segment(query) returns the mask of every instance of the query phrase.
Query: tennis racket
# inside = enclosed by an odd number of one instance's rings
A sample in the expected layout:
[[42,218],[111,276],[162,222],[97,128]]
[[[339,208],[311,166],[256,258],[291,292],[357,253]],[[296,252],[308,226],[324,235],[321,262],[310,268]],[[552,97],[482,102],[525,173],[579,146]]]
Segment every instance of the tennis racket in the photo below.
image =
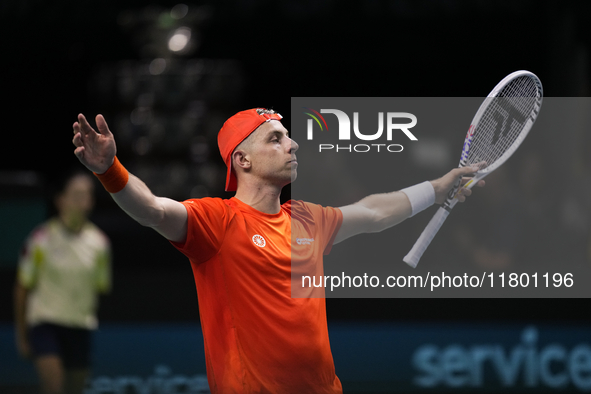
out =
[[[536,75],[527,71],[517,71],[507,76],[494,88],[481,105],[473,119],[466,136],[460,158],[459,167],[472,166],[479,168],[472,178],[462,187],[470,189],[482,179],[499,167],[514,153],[524,140],[535,121],[540,111],[543,95],[542,84]],[[411,266],[415,267],[428,246],[458,201],[456,196],[461,184],[461,176],[448,194],[448,198],[437,211],[420,236],[410,251],[402,260]]]

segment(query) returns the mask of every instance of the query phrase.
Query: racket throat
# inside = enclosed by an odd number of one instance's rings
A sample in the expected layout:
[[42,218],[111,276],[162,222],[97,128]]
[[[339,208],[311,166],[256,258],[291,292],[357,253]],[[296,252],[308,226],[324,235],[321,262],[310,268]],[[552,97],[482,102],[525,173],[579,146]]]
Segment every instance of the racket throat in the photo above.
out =
[[451,212],[452,209],[455,204],[454,202],[458,200],[453,199],[451,203],[448,201],[447,200],[443,203],[441,207],[447,211],[447,212]]

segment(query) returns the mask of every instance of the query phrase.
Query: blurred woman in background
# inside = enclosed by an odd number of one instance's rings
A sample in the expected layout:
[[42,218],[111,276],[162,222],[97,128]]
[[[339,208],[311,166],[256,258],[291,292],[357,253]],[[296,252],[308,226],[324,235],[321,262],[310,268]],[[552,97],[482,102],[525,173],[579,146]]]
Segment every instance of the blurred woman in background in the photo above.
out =
[[75,394],[82,393],[86,379],[89,374],[92,330],[97,328],[98,293],[109,292],[111,283],[110,260],[110,243],[105,234],[87,219],[94,205],[94,190],[93,179],[87,174],[77,173],[67,177],[59,189],[54,199],[57,215],[37,227],[26,240],[19,259],[15,289],[15,327],[17,348],[21,356],[33,360],[39,377],[42,394]]

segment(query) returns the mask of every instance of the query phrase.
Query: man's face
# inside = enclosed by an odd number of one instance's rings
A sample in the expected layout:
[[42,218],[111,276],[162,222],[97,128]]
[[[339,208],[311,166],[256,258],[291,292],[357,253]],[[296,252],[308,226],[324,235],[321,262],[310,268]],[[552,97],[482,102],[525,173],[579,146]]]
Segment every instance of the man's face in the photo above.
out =
[[297,163],[295,153],[298,148],[298,144],[289,138],[288,131],[279,120],[272,120],[262,124],[249,136],[244,149],[251,164],[250,173],[265,181],[278,185],[282,187],[290,183],[296,179],[297,175]]

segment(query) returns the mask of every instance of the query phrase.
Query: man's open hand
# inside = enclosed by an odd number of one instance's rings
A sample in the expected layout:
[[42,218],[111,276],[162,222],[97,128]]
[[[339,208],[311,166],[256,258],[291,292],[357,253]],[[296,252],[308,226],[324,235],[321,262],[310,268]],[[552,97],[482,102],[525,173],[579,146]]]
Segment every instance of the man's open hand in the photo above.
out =
[[84,165],[90,170],[98,174],[106,172],[113,162],[116,154],[116,146],[113,135],[109,129],[107,123],[102,115],[97,115],[95,120],[99,132],[95,131],[90,125],[83,114],[78,114],[78,121],[73,124],[73,143],[76,147],[74,153],[79,160]]

